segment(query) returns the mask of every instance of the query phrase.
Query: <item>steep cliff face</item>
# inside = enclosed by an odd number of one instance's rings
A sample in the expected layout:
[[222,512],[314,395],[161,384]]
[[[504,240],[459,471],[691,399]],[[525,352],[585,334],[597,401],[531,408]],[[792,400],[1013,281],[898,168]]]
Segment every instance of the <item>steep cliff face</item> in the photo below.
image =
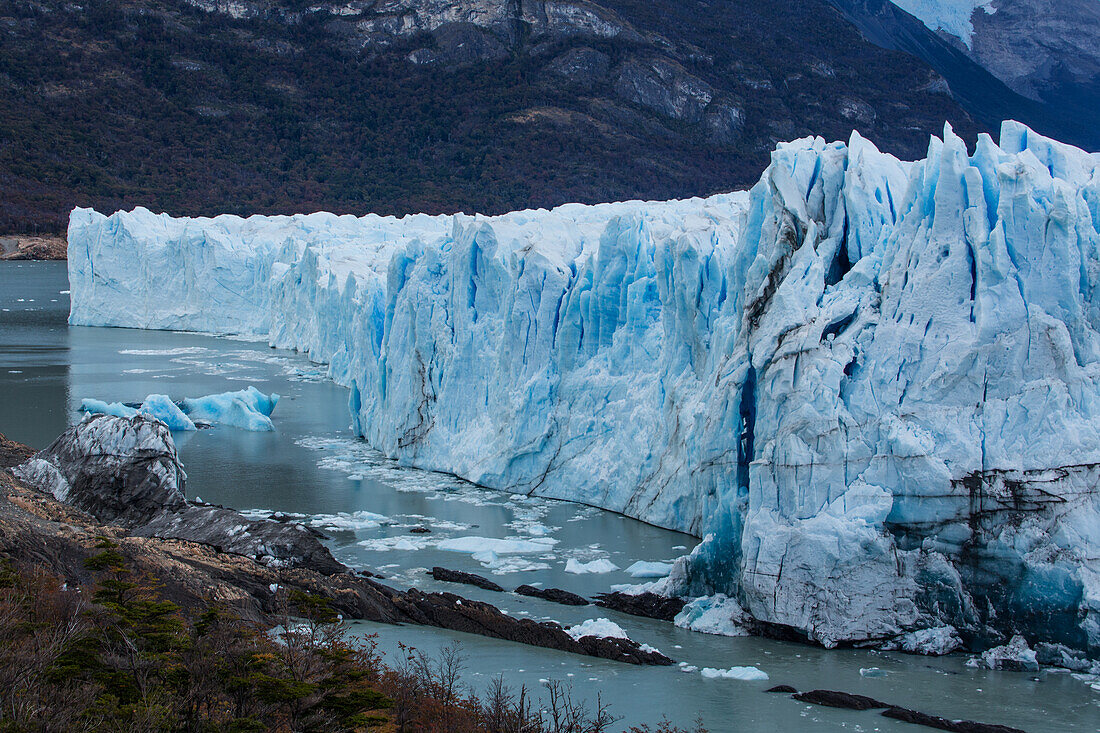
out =
[[945,78],[953,94],[979,119],[1020,118],[1052,135],[1092,150],[1100,149],[1100,17],[1100,4],[1094,0],[830,0],[869,40],[885,48],[902,50],[921,58]]
[[938,32],[962,48],[985,68],[1018,92],[1032,99],[1051,99],[1056,90],[1049,87],[1063,85],[1096,86],[1100,72],[1100,4],[1093,0],[890,0],[896,5],[922,21],[930,30]]
[[914,630],[962,636],[979,647],[1013,633],[1096,653],[1098,644],[1100,393],[1100,174],[1096,157],[1006,122],[999,146],[983,136],[973,154],[949,128],[917,163],[900,162],[854,133],[846,145],[810,138],[779,145],[760,182],[750,192],[675,202],[572,206],[493,217],[334,217],[170,219],[139,210],[106,217],[84,209],[74,212],[70,229],[71,323],[254,333],[328,363],[332,377],[349,388],[354,427],[374,446],[411,465],[452,472],[487,486],[598,505],[706,538],[663,585],[668,593],[730,595],[746,617],[828,645],[869,640],[915,645]]

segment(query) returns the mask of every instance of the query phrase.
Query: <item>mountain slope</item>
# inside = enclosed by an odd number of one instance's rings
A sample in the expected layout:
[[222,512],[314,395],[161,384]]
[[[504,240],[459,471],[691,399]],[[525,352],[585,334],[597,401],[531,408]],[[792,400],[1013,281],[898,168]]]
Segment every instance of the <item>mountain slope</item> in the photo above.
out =
[[1100,3],[1096,0],[833,0],[835,5],[876,44],[913,53],[948,78],[952,90],[977,117],[1009,111],[1008,115],[1025,120],[1051,134],[1093,150],[1100,149]]
[[79,7],[57,0],[12,0],[0,12],[0,230],[60,229],[74,204],[109,209],[141,205],[178,214],[328,210],[362,213],[497,211],[565,202],[685,196],[732,189],[756,179],[776,141],[812,134],[846,139],[852,127],[881,141],[888,151],[914,158],[948,119],[966,139],[990,123],[977,122],[950,96],[941,76],[910,56],[876,47],[822,0],[785,2],[551,2],[402,0],[335,3],[260,0],[91,0]]

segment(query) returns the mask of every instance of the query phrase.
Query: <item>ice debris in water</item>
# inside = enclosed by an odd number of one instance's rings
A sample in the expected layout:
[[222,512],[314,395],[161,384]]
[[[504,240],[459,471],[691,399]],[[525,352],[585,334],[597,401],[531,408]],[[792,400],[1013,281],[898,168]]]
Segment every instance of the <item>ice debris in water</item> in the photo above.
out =
[[768,674],[757,668],[752,666],[736,666],[726,669],[704,668],[699,672],[704,678],[711,679],[730,679],[750,681],[769,680]]
[[275,430],[270,417],[280,397],[278,394],[265,395],[252,385],[244,390],[211,395],[182,401],[181,408],[194,420],[227,425],[251,431],[268,431]]
[[119,402],[108,403],[100,400],[92,399],[83,399],[81,403],[81,411],[90,414],[104,414],[122,417],[132,417],[138,414],[142,414],[161,421],[172,431],[191,431],[196,430],[195,424],[168,396],[159,394],[152,394],[147,396],[141,405],[135,408]]
[[552,549],[558,543],[558,539],[548,538],[514,539],[500,539],[476,536],[466,536],[442,540],[437,543],[436,547],[441,550],[473,554],[485,552],[493,552],[499,555],[504,554],[545,552]]
[[963,646],[963,642],[957,630],[950,626],[938,626],[909,632],[883,645],[887,649],[896,649],[907,652],[933,656],[941,656],[957,650]]
[[1033,672],[1039,669],[1036,652],[1029,647],[1023,636],[1015,635],[1007,644],[987,650],[978,657],[972,658],[967,662],[967,666],[976,667],[983,667],[994,670],[1027,671]]
[[566,629],[567,633],[576,640],[586,636],[592,636],[610,638],[630,639],[627,633],[617,624],[606,618],[589,619]]
[[311,527],[332,531],[350,531],[376,528],[390,521],[387,516],[367,511],[359,511],[350,513],[344,512],[333,514],[320,514],[312,516],[308,522]]
[[886,677],[889,674],[884,670],[877,667],[870,667],[868,668],[860,668],[859,673],[861,677],[872,678]]
[[252,386],[244,390],[211,395],[193,399],[185,399],[177,404],[166,395],[156,394],[149,395],[139,407],[135,408],[119,402],[108,403],[97,399],[82,399],[81,410],[90,414],[107,414],[122,417],[131,417],[139,413],[159,420],[167,425],[172,431],[192,431],[196,429],[196,422],[212,424],[219,423],[251,431],[274,431],[270,416],[279,398],[278,394],[265,395]]
[[587,562],[580,562],[572,557],[567,561],[564,572],[574,574],[602,574],[612,572],[620,568],[608,559],[598,559]]
[[674,619],[675,625],[698,632],[728,636],[741,636],[749,635],[742,622],[746,618],[746,614],[736,600],[723,594],[714,595],[698,598],[688,603]]
[[539,537],[520,539],[502,539],[474,536],[466,536],[440,540],[435,543],[436,549],[470,554],[473,559],[496,574],[504,574],[549,569],[550,565],[544,562],[513,556],[518,555],[550,552],[559,541],[555,538]]
[[520,556],[508,555],[501,557],[497,552],[490,550],[475,553],[471,556],[485,568],[499,575],[520,572],[527,572],[550,569],[551,565],[541,561],[528,559]]
[[673,567],[673,563],[661,562],[637,561],[628,567],[626,570],[633,578],[661,578],[669,575]]
[[[976,639],[1012,633],[1081,650],[1100,648],[1100,236],[1100,158],[1005,121],[999,143],[980,135],[972,152],[948,126],[920,162],[899,162],[854,132],[846,143],[810,138],[780,144],[753,190],[685,201],[576,205],[495,216],[297,216],[176,219],[140,209],[108,216],[77,208],[69,226],[70,323],[244,334],[304,353],[347,389],[353,429],[386,455],[407,465],[453,473],[484,486],[596,505],[672,529],[708,537],[661,582],[662,591],[688,596],[726,593],[752,618],[789,627],[824,645],[898,639],[914,630],[953,627]],[[452,491],[455,501],[478,500],[475,491]]]

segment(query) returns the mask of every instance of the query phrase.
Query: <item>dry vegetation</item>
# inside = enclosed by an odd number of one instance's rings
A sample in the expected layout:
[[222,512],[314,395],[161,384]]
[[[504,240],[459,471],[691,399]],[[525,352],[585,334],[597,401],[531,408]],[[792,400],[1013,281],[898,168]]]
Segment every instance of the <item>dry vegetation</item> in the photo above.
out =
[[[371,638],[354,637],[325,600],[296,591],[285,595],[286,612],[277,633],[244,621],[214,604],[202,612],[187,611],[162,597],[156,579],[134,572],[107,538],[85,564],[97,579],[93,589],[68,588],[42,567],[23,567],[10,557],[0,563],[0,731],[378,731],[538,733],[597,733],[614,730],[617,719],[602,701],[593,710],[575,701],[570,687],[553,681],[536,697],[527,688],[512,689],[499,677],[480,698],[463,684],[464,661],[457,647],[448,647],[434,658],[406,646],[400,659],[387,664]],[[631,733],[684,733],[664,720],[656,725],[631,728]]]

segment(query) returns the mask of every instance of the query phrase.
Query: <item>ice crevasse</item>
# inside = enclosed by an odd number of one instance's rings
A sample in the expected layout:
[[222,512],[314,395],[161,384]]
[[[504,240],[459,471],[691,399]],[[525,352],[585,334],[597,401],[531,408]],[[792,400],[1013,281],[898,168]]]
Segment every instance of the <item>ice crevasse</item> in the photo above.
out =
[[75,209],[69,227],[70,323],[260,335],[326,364],[333,379],[349,388],[353,425],[373,446],[409,465],[450,472],[486,486],[593,504],[705,538],[658,587],[682,595],[722,594],[744,624],[771,627],[828,645],[878,640],[898,646],[943,628],[980,648],[1016,635],[1097,655],[1100,648],[1100,157],[1041,137],[1018,123],[1006,122],[997,143],[982,135],[972,153],[948,127],[920,162],[901,162],[854,133],[846,144],[808,138],[779,145],[759,183],[749,191],[683,201],[577,205],[497,216],[334,216],[177,219],[140,209],[108,215]]

